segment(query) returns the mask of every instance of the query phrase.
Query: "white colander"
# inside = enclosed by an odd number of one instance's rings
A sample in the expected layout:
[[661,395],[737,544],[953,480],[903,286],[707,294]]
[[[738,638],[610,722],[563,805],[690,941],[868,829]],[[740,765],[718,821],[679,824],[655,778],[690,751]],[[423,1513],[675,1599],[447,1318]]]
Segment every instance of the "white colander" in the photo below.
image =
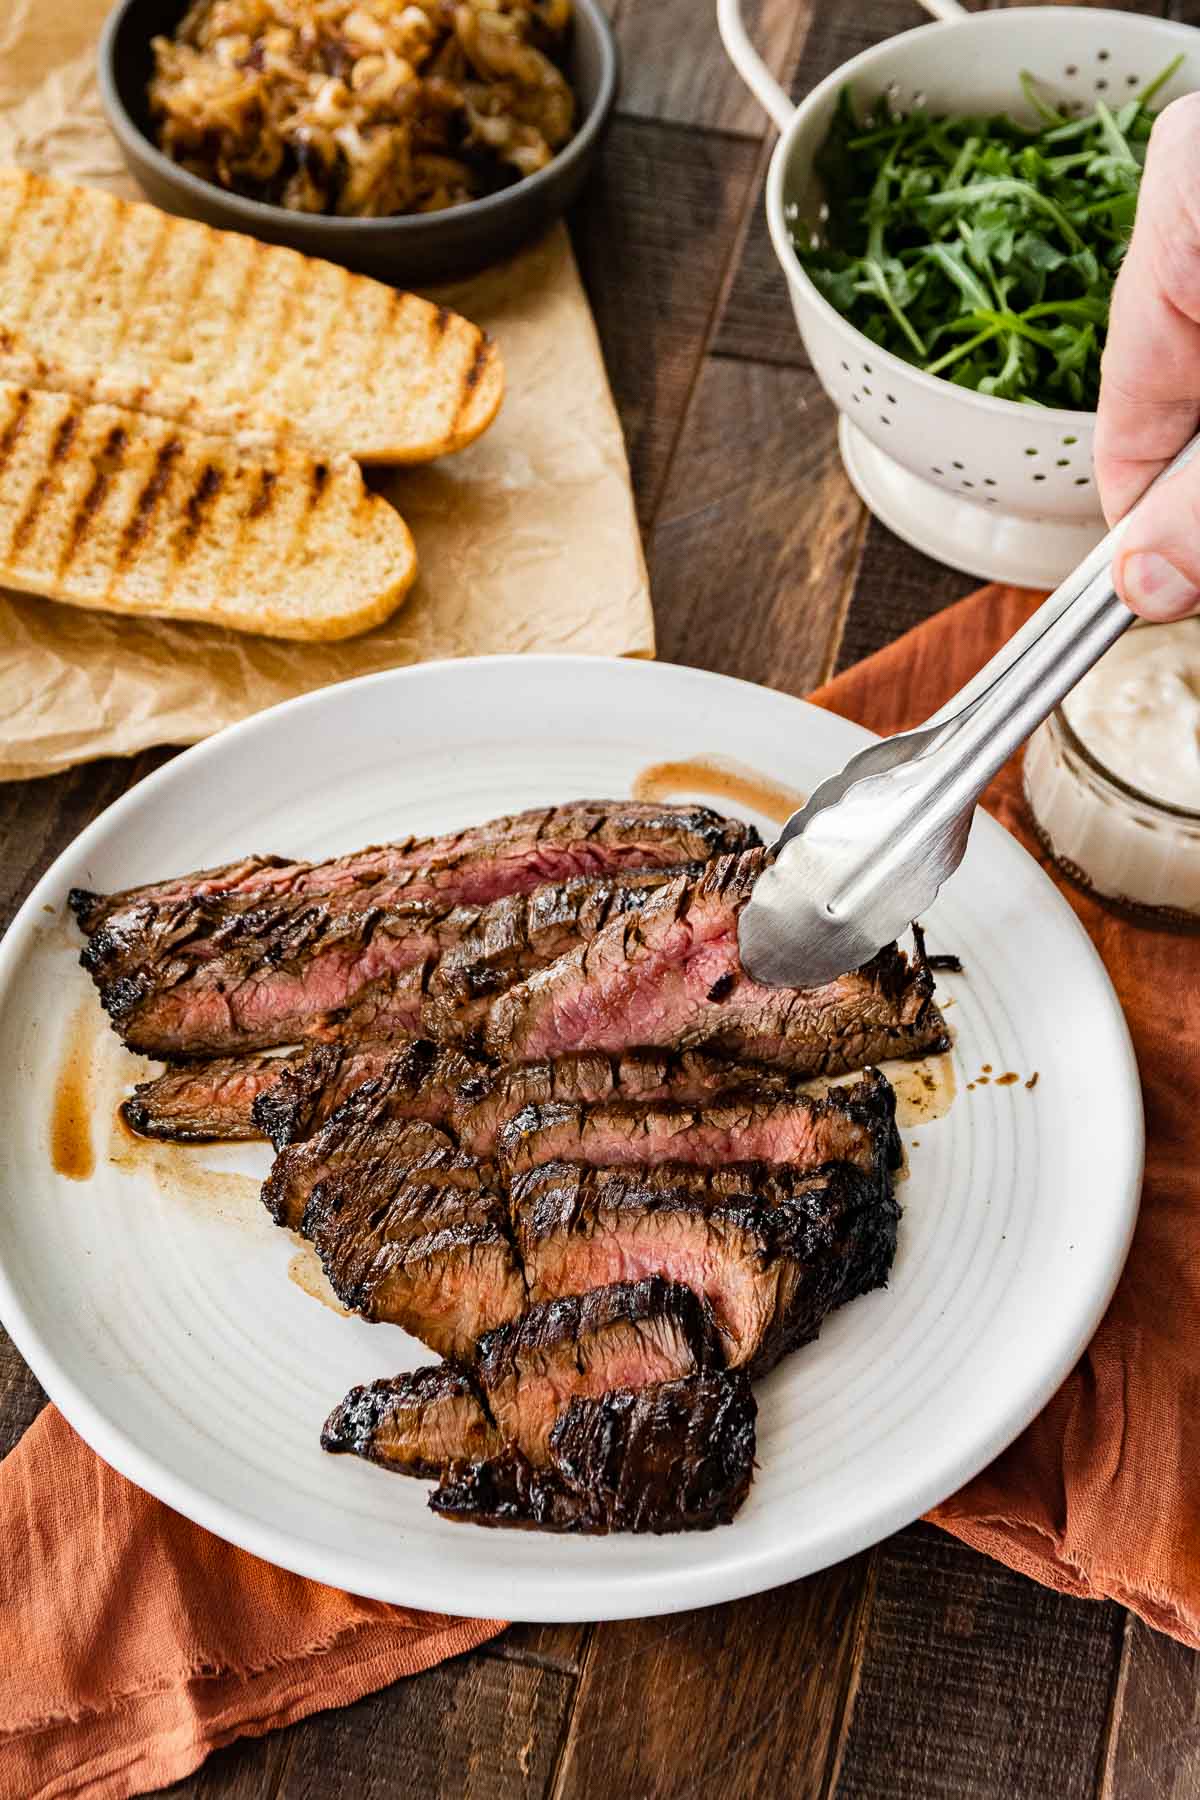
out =
[[1055,586],[1102,534],[1103,524],[1091,466],[1094,413],[1031,406],[973,392],[925,374],[866,339],[819,294],[793,254],[789,225],[815,225],[822,198],[812,167],[843,84],[851,83],[861,105],[885,93],[897,108],[921,102],[933,111],[1008,110],[1022,116],[1020,74],[1028,69],[1062,109],[1082,111],[1100,94],[1117,106],[1182,52],[1184,60],[1156,104],[1200,87],[1200,30],[1118,11],[1045,6],[967,14],[951,0],[921,0],[940,22],[911,29],[847,61],[794,108],[748,41],[737,0],[716,0],[720,33],[734,65],[782,132],[767,175],[766,211],[773,244],[787,278],[798,327],[813,367],[839,413],[840,446],[847,471],[864,500],[900,537],[968,574],[1038,586]]

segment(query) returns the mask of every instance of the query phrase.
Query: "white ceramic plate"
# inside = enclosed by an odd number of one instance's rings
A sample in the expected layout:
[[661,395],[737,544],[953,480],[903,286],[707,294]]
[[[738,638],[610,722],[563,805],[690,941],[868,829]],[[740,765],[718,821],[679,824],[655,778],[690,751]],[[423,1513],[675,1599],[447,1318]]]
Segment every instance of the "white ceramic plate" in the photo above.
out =
[[[189,752],[138,786],[87,829],[37,886],[0,948],[0,1066],[7,1076],[0,1153],[0,1316],[59,1408],[108,1463],[212,1531],[280,1565],[367,1596],[477,1615],[576,1620],[652,1614],[730,1599],[803,1575],[879,1539],[952,1491],[1004,1447],[1049,1397],[1090,1337],[1118,1277],[1135,1217],[1143,1141],[1138,1082],[1125,1023],[1100,962],[1070,910],[1030,858],[992,821],[980,818],[964,867],[928,920],[932,947],[960,952],[967,974],[949,978],[960,1094],[945,1118],[913,1128],[899,1251],[890,1288],[850,1304],[760,1387],[759,1470],[747,1504],[731,1528],[687,1536],[582,1541],[448,1525],[425,1509],[427,1486],[318,1449],[321,1420],[350,1385],[430,1360],[399,1329],[340,1318],[287,1277],[296,1246],[269,1223],[245,1177],[267,1168],[266,1150],[134,1150],[108,1131],[113,1095],[137,1066],[97,1027],[91,1077],[100,1160],[89,1180],[56,1176],[49,1155],[50,1121],[73,1018],[98,1019],[63,906],[71,884],[113,888],[262,849],[315,857],[404,832],[441,830],[542,801],[625,793],[647,763],[720,754],[805,790],[866,741],[858,727],[775,692],[677,667],[579,658],[515,658],[432,664],[337,686],[266,713]],[[1020,1081],[966,1088],[985,1064]]]

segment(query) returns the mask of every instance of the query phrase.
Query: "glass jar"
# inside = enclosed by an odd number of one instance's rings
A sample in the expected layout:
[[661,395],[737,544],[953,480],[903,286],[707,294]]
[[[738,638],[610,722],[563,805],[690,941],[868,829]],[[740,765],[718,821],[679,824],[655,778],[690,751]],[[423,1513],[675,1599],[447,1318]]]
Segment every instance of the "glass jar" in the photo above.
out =
[[1062,873],[1118,911],[1143,923],[1177,929],[1200,930],[1200,813],[1153,799],[1116,776],[1081,742],[1060,707],[1044,723],[1027,744],[1024,760],[1024,792],[1041,844]]

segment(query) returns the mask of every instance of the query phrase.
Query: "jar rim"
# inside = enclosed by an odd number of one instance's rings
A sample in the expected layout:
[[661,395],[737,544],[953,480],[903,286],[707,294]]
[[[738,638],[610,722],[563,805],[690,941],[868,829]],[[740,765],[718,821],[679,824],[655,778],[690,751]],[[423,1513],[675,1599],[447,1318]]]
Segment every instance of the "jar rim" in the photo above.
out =
[[1166,818],[1187,822],[1200,828],[1200,810],[1188,808],[1160,799],[1140,789],[1117,774],[1086,745],[1072,726],[1061,705],[1054,709],[1052,718],[1061,731],[1068,747],[1090,771],[1100,777],[1123,796]]

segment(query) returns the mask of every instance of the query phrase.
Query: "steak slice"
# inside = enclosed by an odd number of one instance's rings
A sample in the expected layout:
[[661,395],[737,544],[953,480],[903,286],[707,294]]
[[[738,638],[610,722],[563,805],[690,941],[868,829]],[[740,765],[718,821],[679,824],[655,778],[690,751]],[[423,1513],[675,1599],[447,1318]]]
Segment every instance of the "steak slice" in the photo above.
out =
[[[185,904],[191,930],[158,931],[153,921],[140,930],[141,947],[130,948],[135,931],[106,924],[91,937],[81,956],[114,1023],[130,1046],[152,1054],[206,1054],[279,1045],[344,1024],[359,995],[376,988],[389,1002],[388,1026],[351,1022],[342,1035],[381,1037],[424,1029],[450,1039],[476,1026],[494,995],[601,929],[613,917],[639,907],[669,875],[655,870],[618,878],[580,877],[482,905],[398,905],[358,891],[223,910],[206,901]],[[133,909],[137,919],[154,908]]]
[[752,1161],[812,1168],[839,1160],[869,1170],[896,1165],[899,1149],[894,1120],[896,1096],[886,1078],[874,1069],[851,1087],[830,1089],[822,1098],[800,1093],[760,1097],[753,1089],[718,1094],[701,1107],[673,1103],[614,1100],[591,1106],[558,1102],[524,1107],[500,1128],[500,1156],[509,1176],[549,1162],[563,1160],[598,1166],[643,1166],[670,1161],[709,1167]]
[[[586,1055],[506,1070],[483,1064],[459,1051],[421,1039],[409,1041],[387,1058],[377,1074],[330,1110],[324,1097],[314,1101],[326,1069],[339,1070],[351,1062],[353,1051],[326,1046],[281,1073],[279,1083],[255,1103],[255,1119],[282,1149],[263,1189],[264,1201],[278,1222],[297,1225],[311,1190],[325,1174],[385,1147],[377,1136],[398,1121],[421,1119],[453,1132],[463,1149],[487,1160],[495,1155],[502,1123],[531,1105],[677,1093],[698,1097],[720,1090],[721,1082],[753,1079],[767,1093],[787,1094],[792,1085],[788,1077],[772,1071],[733,1067],[704,1054],[632,1053],[620,1058]],[[876,1087],[853,1089],[867,1125],[886,1115],[890,1127],[892,1101],[887,1083],[875,1077]],[[327,1115],[318,1128],[310,1129],[315,1109]],[[344,1057],[344,1064],[322,1059]]]
[[270,896],[323,896],[403,880],[408,899],[480,903],[575,875],[590,875],[703,861],[759,843],[755,828],[698,805],[669,806],[629,801],[580,801],[528,810],[436,837],[409,837],[316,863],[271,856],[248,856],[232,863],[107,895],[73,888],[68,901],[82,929],[89,934],[146,901],[158,905],[186,899],[258,900]]
[[440,1049],[427,1040],[414,1040],[390,1057],[381,1073],[357,1088],[307,1140],[291,1142],[277,1157],[263,1188],[263,1202],[279,1224],[298,1227],[309,1197],[319,1182],[364,1160],[392,1154],[394,1144],[406,1145],[408,1128],[414,1120],[431,1125],[450,1125],[457,1085],[478,1075],[478,1065],[464,1055]]
[[885,1282],[894,1254],[899,1213],[886,1176],[839,1163],[796,1180],[786,1197],[775,1187],[763,1193],[726,1194],[644,1180],[637,1171],[556,1163],[515,1177],[509,1193],[512,1223],[532,1302],[655,1274],[691,1287],[710,1306],[722,1339],[726,1365],[763,1373],[788,1351],[814,1337],[826,1312]]
[[947,1047],[946,1027],[933,1001],[933,978],[920,954],[914,964],[892,945],[862,968],[812,990],[773,988],[755,982],[741,969],[736,921],[768,853],[753,850],[715,862],[700,878],[681,877],[653,897],[636,917],[614,920],[595,937],[498,997],[489,1010],[482,1046],[496,1061],[523,1062],[587,1049],[617,1053],[630,1046],[700,1046],[785,1067],[804,1075],[844,1073],[895,1056],[913,1056]]
[[483,1459],[502,1453],[505,1443],[489,1416],[471,1370],[442,1364],[352,1389],[327,1420],[321,1435],[322,1448],[333,1453],[353,1453],[396,1472],[436,1479],[454,1458]]
[[278,1057],[258,1055],[225,1059],[167,1069],[162,1075],[136,1085],[131,1096],[119,1108],[122,1119],[133,1132],[149,1138],[195,1143],[257,1139],[262,1135],[251,1114],[255,1101],[278,1081],[287,1065]]
[[515,1449],[483,1462],[452,1467],[430,1498],[430,1507],[442,1517],[479,1524],[599,1534],[620,1530],[661,1533],[708,1528],[730,1522],[746,1497],[754,1468],[756,1405],[748,1380],[742,1375],[707,1371],[693,1377],[639,1390],[572,1400],[550,1434],[550,1470],[537,1469]]
[[714,1329],[692,1291],[652,1278],[542,1305],[480,1339],[477,1362],[452,1369],[424,1370],[354,1389],[328,1419],[321,1441],[327,1449],[351,1451],[409,1474],[437,1474],[454,1462],[474,1462],[513,1446],[538,1467],[549,1462],[549,1441],[557,1417],[574,1396],[600,1396],[619,1386],[630,1390],[686,1377],[721,1362]]
[[747,1063],[736,1063],[708,1053],[646,1050],[611,1056],[596,1051],[498,1069],[481,1064],[480,1073],[459,1087],[450,1115],[458,1140],[486,1157],[495,1155],[502,1125],[525,1107],[600,1103],[611,1100],[650,1102],[671,1101],[700,1104],[728,1090],[750,1088],[762,1096],[794,1093],[796,1081],[789,1073]]
[[488,1334],[479,1341],[477,1372],[487,1396],[490,1411],[505,1441],[517,1447],[532,1464],[541,1466],[549,1460],[549,1439],[558,1415],[573,1396],[597,1397],[615,1388],[636,1389],[688,1376],[722,1361],[716,1333],[702,1304],[691,1290],[654,1276],[634,1282],[618,1283],[575,1296],[554,1299],[532,1308],[513,1324]]
[[[414,1159],[405,1151],[364,1161],[317,1185],[305,1210],[301,1229],[313,1242],[334,1291],[343,1304],[369,1320],[399,1325],[446,1357],[468,1358],[482,1335],[522,1315],[527,1305],[524,1277],[510,1235],[506,1202],[474,1160],[453,1151],[443,1136],[441,1149]],[[433,1128],[407,1126],[409,1139]]]
[[[276,1062],[277,1076],[255,1096],[252,1107],[253,1135],[266,1138],[279,1150],[313,1135],[363,1084],[381,1076],[406,1045],[395,1041],[376,1044],[321,1044]],[[429,1122],[438,1124],[440,1115],[431,1115]]]

